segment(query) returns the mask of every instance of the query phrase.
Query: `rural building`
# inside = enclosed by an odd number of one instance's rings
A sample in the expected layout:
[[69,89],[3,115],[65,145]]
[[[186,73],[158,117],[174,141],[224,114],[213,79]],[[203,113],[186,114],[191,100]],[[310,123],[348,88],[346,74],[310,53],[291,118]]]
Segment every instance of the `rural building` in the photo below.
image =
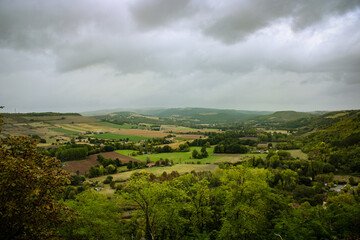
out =
[[147,167],[152,167],[156,165],[154,162],[149,162],[151,163],[147,163],[146,166]]

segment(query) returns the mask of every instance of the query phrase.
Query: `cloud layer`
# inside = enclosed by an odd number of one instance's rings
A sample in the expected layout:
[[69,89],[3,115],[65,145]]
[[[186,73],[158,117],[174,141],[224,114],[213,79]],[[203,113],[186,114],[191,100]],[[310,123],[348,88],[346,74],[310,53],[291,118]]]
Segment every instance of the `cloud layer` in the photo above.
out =
[[224,1],[200,0],[139,0],[135,1],[95,0],[80,1],[60,0],[49,1],[43,0],[0,0],[0,105],[5,105],[10,112],[15,108],[21,111],[82,111],[106,108],[129,107],[173,107],[194,106],[256,110],[275,110],[292,109],[301,111],[347,109],[359,108],[360,104],[360,29],[360,0],[317,0],[311,1],[273,0]]

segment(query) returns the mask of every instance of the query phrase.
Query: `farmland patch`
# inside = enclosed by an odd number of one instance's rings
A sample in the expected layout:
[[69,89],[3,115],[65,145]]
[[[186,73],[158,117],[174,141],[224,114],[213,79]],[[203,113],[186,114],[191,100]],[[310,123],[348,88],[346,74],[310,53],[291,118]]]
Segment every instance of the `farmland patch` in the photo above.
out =
[[66,129],[62,128],[50,128],[50,130],[56,132],[66,134],[73,135],[78,134],[81,132]]
[[137,142],[141,140],[151,139],[150,138],[150,137],[137,136],[131,135],[126,135],[111,133],[105,133],[103,134],[97,134],[89,135],[92,137],[104,139],[117,140],[124,140],[128,139],[129,141],[133,141]]

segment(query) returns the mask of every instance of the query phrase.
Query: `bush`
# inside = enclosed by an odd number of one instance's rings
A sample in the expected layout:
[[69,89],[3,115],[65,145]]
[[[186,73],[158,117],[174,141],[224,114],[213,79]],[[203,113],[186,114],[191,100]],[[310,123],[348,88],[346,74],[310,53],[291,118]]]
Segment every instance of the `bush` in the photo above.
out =
[[[112,182],[113,178],[112,176],[107,176],[107,178],[102,182],[105,184],[110,184]],[[114,183],[115,185],[115,182]]]

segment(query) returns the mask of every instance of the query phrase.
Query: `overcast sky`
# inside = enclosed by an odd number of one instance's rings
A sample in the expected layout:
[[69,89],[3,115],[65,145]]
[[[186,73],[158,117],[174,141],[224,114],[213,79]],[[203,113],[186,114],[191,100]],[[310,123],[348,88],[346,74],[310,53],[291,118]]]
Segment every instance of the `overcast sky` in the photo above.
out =
[[360,109],[360,0],[239,0],[235,1],[201,0],[49,0],[0,0],[0,104],[5,106],[7,112],[51,111],[64,112],[77,112],[102,109],[148,107],[203,107],[248,110],[294,110],[298,111]]

